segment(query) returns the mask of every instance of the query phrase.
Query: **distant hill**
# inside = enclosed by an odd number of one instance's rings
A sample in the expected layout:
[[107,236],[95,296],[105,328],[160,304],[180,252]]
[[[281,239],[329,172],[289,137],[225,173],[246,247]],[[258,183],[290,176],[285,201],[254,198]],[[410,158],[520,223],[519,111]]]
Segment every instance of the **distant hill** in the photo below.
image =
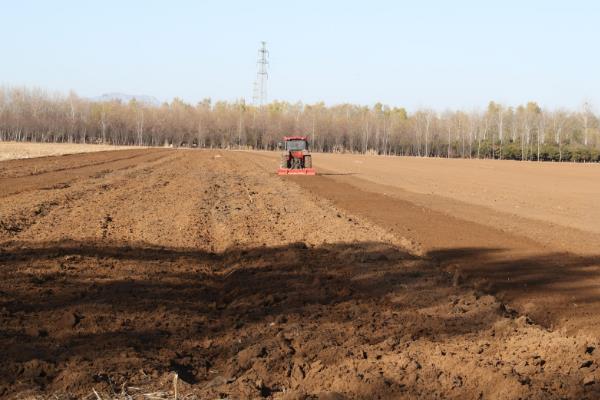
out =
[[154,106],[158,106],[162,103],[158,99],[152,96],[144,95],[133,95],[115,92],[113,93],[107,93],[97,97],[92,98],[91,101],[101,102],[105,102],[117,100],[121,101],[123,103],[127,103],[133,99],[141,103]]

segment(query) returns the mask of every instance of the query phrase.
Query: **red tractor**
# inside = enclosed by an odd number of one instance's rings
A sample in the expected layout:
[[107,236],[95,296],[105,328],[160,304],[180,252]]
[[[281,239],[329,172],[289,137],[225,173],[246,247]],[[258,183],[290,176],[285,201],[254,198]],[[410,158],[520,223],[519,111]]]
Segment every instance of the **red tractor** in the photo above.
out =
[[278,170],[278,175],[316,175],[315,169],[312,166],[312,158],[308,148],[307,136],[286,136],[280,145],[284,150],[282,155],[280,167]]

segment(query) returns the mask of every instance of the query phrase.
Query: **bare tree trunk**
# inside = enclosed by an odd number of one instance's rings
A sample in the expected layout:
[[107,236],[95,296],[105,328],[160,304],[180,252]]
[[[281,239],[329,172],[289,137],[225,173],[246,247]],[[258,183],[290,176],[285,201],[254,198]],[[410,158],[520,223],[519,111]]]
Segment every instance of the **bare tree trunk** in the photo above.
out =
[[478,142],[477,153],[477,159],[481,158],[480,157],[481,141],[481,135],[478,128],[477,135]]
[[368,114],[366,120],[365,137],[364,150],[364,154],[367,154],[368,150],[369,132],[369,121]]
[[500,107],[499,109],[498,124],[498,131],[499,135],[500,145],[499,159],[502,160],[503,158],[503,111]]
[[450,158],[450,154],[451,140],[451,129],[449,125],[448,128],[448,141],[447,156],[448,160]]
[[544,124],[544,117],[542,113],[540,116],[538,131],[537,140],[537,160],[539,163],[540,159],[540,148],[541,138],[543,141],[545,127]]
[[144,121],[144,115],[143,110],[138,111],[137,125],[136,123],[137,133],[137,140],[138,146],[142,146],[143,144]]
[[426,116],[425,136],[425,157],[429,157],[428,143],[429,139],[429,133],[431,118],[431,114],[429,111]]
[[106,130],[107,126],[106,119],[106,114],[103,107],[101,114],[101,124],[102,142],[103,144],[106,143]]

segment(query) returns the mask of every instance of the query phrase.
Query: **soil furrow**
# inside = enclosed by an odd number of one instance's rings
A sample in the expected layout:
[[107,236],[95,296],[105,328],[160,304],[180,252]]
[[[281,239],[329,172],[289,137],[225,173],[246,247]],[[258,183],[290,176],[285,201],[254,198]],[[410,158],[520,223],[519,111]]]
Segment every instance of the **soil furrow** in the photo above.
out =
[[[110,160],[73,167],[60,168],[55,170],[32,175],[2,178],[0,180],[0,198],[8,196],[12,194],[39,189],[46,189],[46,190],[63,187],[70,184],[74,181],[80,179],[87,179],[93,177],[100,177],[114,170],[126,169],[140,163],[163,157],[167,154],[155,154],[157,151],[139,154],[136,150],[134,154],[127,157],[120,157],[115,160]],[[121,151],[118,153],[124,153],[127,151]]]
[[35,162],[27,161],[30,159],[20,159],[5,161],[0,165],[0,178],[16,178],[33,175],[38,175],[51,172],[56,172],[96,165],[100,165],[109,162],[130,159],[149,152],[152,150],[141,150],[136,149],[124,151],[121,155],[117,155],[110,151],[105,151],[92,153],[74,154],[69,154],[61,156],[56,156],[35,158]]
[[[92,178],[78,180],[69,185],[60,185],[7,196],[0,206],[0,238],[20,238],[33,226],[39,223],[45,218],[50,218],[49,214],[56,209],[71,209],[76,201],[85,204],[91,203],[93,199],[112,188],[120,186],[125,186],[130,179],[141,179],[155,172],[151,169],[175,159],[175,154],[167,155],[163,154],[158,158],[147,160],[140,165],[135,164],[127,166],[117,170],[107,171],[100,176],[95,174]],[[33,236],[39,238],[44,237],[44,231],[48,229],[48,224],[43,224]]]

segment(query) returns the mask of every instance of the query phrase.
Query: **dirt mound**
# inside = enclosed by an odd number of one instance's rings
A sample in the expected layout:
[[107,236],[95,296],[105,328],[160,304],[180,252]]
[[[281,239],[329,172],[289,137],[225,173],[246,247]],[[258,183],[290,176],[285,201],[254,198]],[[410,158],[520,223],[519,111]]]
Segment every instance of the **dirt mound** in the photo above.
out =
[[186,398],[346,399],[355,398],[594,398],[600,389],[598,341],[592,336],[569,336],[560,330],[549,330],[450,269],[442,268],[435,257],[422,256],[410,239],[388,231],[313,194],[305,192],[292,180],[279,178],[260,170],[249,170],[246,153],[187,151],[171,151],[146,159],[133,158],[127,166],[97,175],[106,166],[98,165],[69,180],[69,186],[49,188],[29,182],[18,191],[0,192],[0,346],[4,352],[0,370],[0,396],[11,398],[31,396],[79,398],[98,392],[102,398],[141,397],[145,393],[173,395],[175,373],[179,395]]

